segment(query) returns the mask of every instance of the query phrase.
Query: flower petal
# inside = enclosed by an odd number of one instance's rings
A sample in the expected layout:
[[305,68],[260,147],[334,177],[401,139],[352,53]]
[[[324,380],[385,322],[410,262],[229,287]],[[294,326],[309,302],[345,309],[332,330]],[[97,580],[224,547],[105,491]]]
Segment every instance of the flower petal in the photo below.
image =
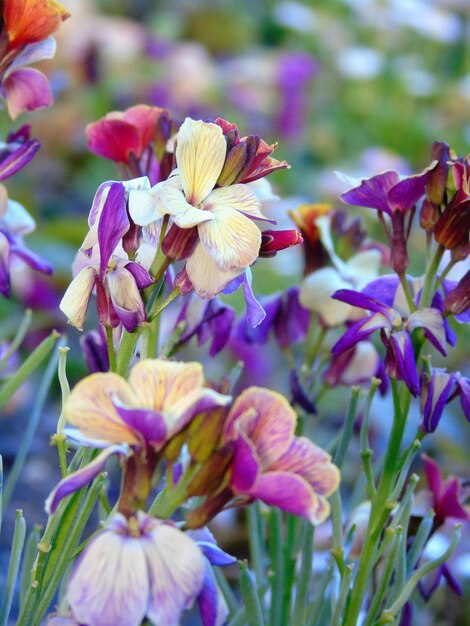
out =
[[408,321],[410,332],[416,328],[423,328],[427,337],[436,348],[445,356],[446,354],[446,339],[444,321],[441,313],[438,309],[425,307],[411,314]]
[[236,184],[214,189],[205,199],[202,203],[204,209],[212,212],[221,208],[232,208],[252,219],[265,220],[270,221],[261,213],[261,202],[248,186],[243,184]]
[[306,480],[297,474],[279,471],[271,471],[262,475],[250,492],[251,497],[260,499],[268,505],[278,507],[287,512],[307,518],[312,524],[320,524],[328,517],[330,510],[329,502],[322,496],[317,496]]
[[198,225],[198,231],[200,240],[206,251],[215,262],[221,271],[244,269],[255,261],[258,257],[261,241],[261,231],[251,220],[233,208],[220,206],[214,207],[210,210],[214,220]]
[[174,223],[181,228],[191,228],[206,221],[210,221],[214,218],[211,213],[190,204],[186,199],[182,190],[179,177],[175,176],[161,184],[156,200],[160,213],[170,215]]
[[341,199],[347,204],[377,209],[385,212],[389,214],[391,213],[387,197],[388,192],[400,181],[399,173],[395,171],[388,171],[361,181],[360,185],[341,195]]
[[141,324],[146,318],[145,308],[138,288],[135,281],[133,274],[123,267],[122,269],[112,271],[107,274],[107,281],[110,295],[113,306],[122,324],[128,332],[133,332],[135,327]]
[[24,111],[32,111],[38,108],[50,106],[53,102],[53,98],[47,77],[43,73],[36,69],[27,67],[15,69],[10,72],[3,81],[7,96],[7,101],[8,111],[13,120]]
[[189,279],[198,295],[203,298],[211,298],[219,293],[235,278],[244,271],[244,269],[221,271],[216,263],[208,253],[202,244],[198,242],[186,263],[186,271]]
[[285,398],[280,394],[270,390],[257,387],[250,387],[242,392],[233,405],[227,419],[225,432],[228,439],[236,439],[237,429],[245,433],[254,444],[258,455],[264,467],[268,467],[278,459],[289,447],[294,435],[297,417],[294,411]]
[[68,495],[80,489],[91,482],[103,469],[109,457],[115,454],[127,455],[128,451],[128,447],[124,445],[112,445],[101,451],[95,459],[83,468],[66,476],[65,478],[61,480],[48,497],[45,504],[45,509],[48,514],[54,514],[61,500]]
[[67,598],[75,618],[81,624],[89,624],[93,626],[140,626],[146,611],[149,594],[148,565],[141,537],[134,537],[106,530],[94,539],[85,550],[72,575],[68,585]]
[[107,441],[111,443],[127,443],[131,445],[140,443],[140,439],[137,435],[119,416],[113,404],[113,398],[118,398],[124,404],[130,406],[135,405],[135,398],[130,387],[126,381],[116,374],[110,372],[92,374],[79,382],[73,389],[65,404],[64,408],[66,419],[75,426],[88,438]]
[[223,167],[225,160],[227,145],[221,129],[218,125],[186,118],[177,135],[176,160],[186,200],[191,204],[197,206],[207,197],[214,187]]
[[289,449],[274,464],[273,469],[292,472],[298,474],[307,480],[317,494],[328,496],[332,494],[337,488],[339,484],[340,474],[338,469],[331,461],[330,455],[321,448],[316,445],[309,439],[305,437],[295,437]]
[[201,590],[205,575],[205,563],[202,553],[193,541],[185,534],[168,523],[158,523],[155,519],[155,525],[148,534],[142,536],[143,546],[146,555],[150,581],[150,595],[147,616],[155,626],[178,626],[184,609],[190,607]]
[[390,328],[390,321],[383,315],[380,313],[376,313],[371,316],[360,320],[351,325],[337,342],[333,346],[331,349],[332,356],[337,356],[353,347],[353,346],[367,338],[372,333],[381,328]]
[[78,273],[72,281],[65,293],[60,303],[59,307],[63,313],[67,316],[69,323],[81,330],[85,321],[88,304],[94,285],[96,273],[94,267],[83,267]]
[[299,297],[299,302],[304,308],[318,313],[321,317],[323,322],[329,327],[342,324],[352,315],[353,309],[351,304],[339,302],[331,297],[336,291],[344,289],[345,290],[351,285],[343,279],[335,268],[331,267],[324,267],[308,275],[303,281],[300,288]]

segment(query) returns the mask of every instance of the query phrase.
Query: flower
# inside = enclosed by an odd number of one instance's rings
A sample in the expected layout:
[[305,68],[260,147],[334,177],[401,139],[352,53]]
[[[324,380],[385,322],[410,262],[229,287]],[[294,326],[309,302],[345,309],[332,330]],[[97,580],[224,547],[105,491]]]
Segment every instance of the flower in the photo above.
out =
[[404,318],[398,311],[374,298],[365,294],[346,289],[342,289],[336,292],[332,297],[346,303],[371,311],[371,315],[352,324],[332,348],[333,357],[339,355],[366,338],[377,330],[381,329],[381,338],[387,352],[385,361],[387,374],[393,378],[404,381],[412,394],[416,396],[420,393],[420,383],[414,356],[413,347],[410,334],[416,328],[423,328],[426,336],[431,342],[442,354],[446,354],[445,347],[446,343],[445,328],[441,313],[437,308],[423,308]]
[[72,439],[103,450],[90,464],[65,478],[57,485],[47,500],[46,509],[53,512],[62,498],[88,483],[101,471],[111,454],[128,455],[134,451],[150,449],[158,453],[170,439],[187,425],[196,414],[228,403],[230,398],[205,387],[202,366],[195,362],[188,363],[149,359],[140,361],[132,369],[128,381],[112,372],[93,374],[80,381],[73,389],[64,406],[65,419],[77,428],[63,431]]
[[[196,293],[203,298],[211,298],[222,290],[258,258],[261,241],[261,232],[252,220],[266,220],[261,211],[261,203],[247,185],[236,184],[215,188],[226,161],[227,143],[219,124],[186,119],[178,133],[175,154],[177,169],[168,180],[157,185],[151,190],[155,199],[153,215],[138,205],[131,207],[131,216],[138,225],[147,226],[154,220],[159,220],[163,214],[169,215],[173,222],[173,229],[197,229],[197,236],[187,254],[192,250],[185,267],[186,274]],[[174,245],[174,236],[171,228],[168,234]],[[183,232],[184,245],[189,234]],[[164,241],[164,251],[168,254]]]
[[89,149],[97,155],[125,165],[134,176],[149,176],[153,184],[166,179],[171,171],[172,154],[168,153],[166,149],[171,134],[174,130],[175,124],[170,118],[170,113],[165,109],[141,104],[129,108],[125,111],[114,111],[109,113],[103,118],[86,126],[86,133]]
[[[395,171],[388,171],[376,175],[368,179],[363,179],[359,184],[349,191],[342,194],[341,199],[348,204],[377,209],[380,214],[385,213],[390,217],[392,229],[391,234],[385,226],[385,231],[391,243],[391,266],[398,274],[402,274],[408,265],[407,247],[406,243],[408,236],[415,205],[425,193],[426,186],[430,178],[432,169],[438,164],[434,161],[429,168],[424,169],[421,173],[403,178]],[[408,215],[408,223],[405,224],[405,215]]]
[[121,323],[130,332],[146,319],[145,309],[139,290],[151,284],[153,280],[147,271],[138,263],[129,261],[123,253],[116,254],[116,248],[129,228],[130,224],[126,213],[125,186],[120,183],[110,183],[102,193],[96,207],[90,218],[91,229],[82,245],[93,245],[92,252],[87,248],[88,255],[80,251],[77,256],[76,264],[77,274],[69,286],[60,304],[60,308],[68,318],[70,323],[82,330],[91,293],[96,287],[98,316],[102,326],[115,327]]
[[202,552],[188,535],[177,529],[173,523],[156,519],[138,510],[136,516],[129,519],[118,513],[113,516],[103,531],[96,536],[85,549],[74,568],[67,586],[67,598],[74,616],[79,623],[89,626],[139,626],[145,616],[156,626],[178,626],[183,611],[191,606],[201,590],[204,583],[206,568]]
[[452,518],[459,519],[463,521],[470,521],[470,516],[469,511],[462,506],[463,497],[460,480],[454,476],[450,476],[444,480],[439,464],[427,455],[423,453],[422,457],[424,464],[424,468],[431,496],[431,505],[435,512],[434,527],[436,528],[444,523],[447,518]]
[[27,45],[41,42],[58,30],[62,21],[66,20],[70,15],[65,7],[56,0],[4,0],[3,12],[4,26],[8,39],[7,52]]
[[433,432],[436,429],[441,418],[446,404],[449,400],[455,380],[455,376],[451,373],[447,373],[445,369],[432,368],[431,375],[423,374],[421,384],[422,389],[421,394],[421,406],[422,418],[420,426],[421,430],[427,433]]
[[369,383],[372,377],[379,378],[381,382],[379,389],[382,395],[386,392],[387,386],[387,380],[385,375],[383,362],[372,342],[366,341],[359,341],[354,347],[344,352],[337,356],[333,356],[328,367],[323,374],[323,378],[326,383],[333,387],[341,384],[348,386]]
[[251,500],[260,499],[267,504],[304,517],[317,525],[328,517],[330,508],[327,499],[339,485],[339,470],[331,461],[331,457],[307,438],[294,436],[297,416],[285,398],[276,392],[251,386],[236,399],[227,417],[224,433],[225,441],[233,442],[234,455],[230,485],[235,495],[243,495]]
[[53,99],[47,78],[41,71],[23,66],[45,59],[49,59],[54,56],[56,48],[55,40],[51,36],[59,27],[62,21],[71,16],[63,5],[56,0],[6,0],[3,4],[3,29],[0,36],[4,43],[4,53],[0,61],[0,95],[6,99],[10,116],[14,119],[25,110],[31,111],[52,104]]

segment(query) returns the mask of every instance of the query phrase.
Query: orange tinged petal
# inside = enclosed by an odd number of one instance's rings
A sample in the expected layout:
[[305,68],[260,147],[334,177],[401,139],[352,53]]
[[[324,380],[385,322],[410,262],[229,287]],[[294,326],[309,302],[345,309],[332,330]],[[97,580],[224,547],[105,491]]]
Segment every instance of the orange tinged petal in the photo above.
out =
[[56,31],[60,26],[61,22],[70,17],[70,14],[64,6],[56,0],[4,0],[4,21],[9,40],[8,49],[14,49],[31,43],[35,43],[44,40]]

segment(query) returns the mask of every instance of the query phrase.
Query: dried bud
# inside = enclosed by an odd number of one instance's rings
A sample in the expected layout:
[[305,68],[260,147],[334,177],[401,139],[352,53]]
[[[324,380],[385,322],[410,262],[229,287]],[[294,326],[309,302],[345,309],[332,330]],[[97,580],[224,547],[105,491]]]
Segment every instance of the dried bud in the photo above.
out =
[[434,233],[436,241],[448,249],[452,250],[464,244],[468,243],[470,226],[470,198],[464,201],[457,203],[455,197],[447,206],[435,225]]
[[435,205],[438,206],[445,202],[446,198],[446,189],[449,169],[450,151],[449,145],[444,142],[433,142],[431,149],[431,160],[437,161],[437,165],[431,172],[427,187],[426,199]]
[[449,313],[453,315],[458,315],[466,311],[470,308],[470,269],[459,282],[455,288],[443,299],[443,307],[444,313]]
[[214,449],[218,446],[223,427],[225,416],[225,408],[213,410],[208,413],[201,414],[192,420],[189,430],[188,447],[189,453],[194,460],[200,462],[206,461],[211,455]]
[[226,482],[227,476],[227,472],[231,465],[233,454],[232,446],[227,446],[215,451],[209,459],[205,461],[201,468],[191,480],[187,487],[188,496],[202,496],[215,493],[220,490],[221,485]]
[[297,230],[289,230],[275,231],[267,230],[262,232],[262,238],[259,253],[259,258],[270,258],[276,255],[278,251],[303,243],[303,237]]
[[187,258],[193,250],[198,238],[198,231],[196,227],[182,229],[175,224],[173,224],[165,236],[162,243],[162,250],[166,256],[174,260],[181,260]]
[[423,202],[420,213],[420,226],[427,232],[433,232],[435,225],[439,218],[440,214],[438,206],[426,198]]
[[392,213],[392,235],[391,258],[391,265],[394,271],[399,275],[404,273],[409,264],[407,252],[406,238],[404,224],[404,213],[397,210]]
[[223,168],[216,183],[221,186],[231,185],[240,172],[245,163],[247,152],[247,144],[243,142],[233,147],[227,154]]

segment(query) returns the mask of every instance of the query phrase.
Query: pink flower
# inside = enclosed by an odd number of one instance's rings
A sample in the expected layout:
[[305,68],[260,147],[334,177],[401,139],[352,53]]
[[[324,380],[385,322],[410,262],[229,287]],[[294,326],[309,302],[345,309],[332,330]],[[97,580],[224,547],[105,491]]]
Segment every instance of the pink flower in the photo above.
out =
[[294,436],[297,418],[295,413],[284,397],[277,393],[266,389],[251,387],[243,392],[237,399],[230,410],[225,427],[225,440],[233,442],[235,450],[230,484],[234,494],[247,496],[250,500],[259,499],[272,506],[276,506],[291,513],[305,517],[315,524],[321,523],[328,517],[330,509],[327,497],[337,489],[339,482],[339,470],[331,461],[331,456],[305,437]]

